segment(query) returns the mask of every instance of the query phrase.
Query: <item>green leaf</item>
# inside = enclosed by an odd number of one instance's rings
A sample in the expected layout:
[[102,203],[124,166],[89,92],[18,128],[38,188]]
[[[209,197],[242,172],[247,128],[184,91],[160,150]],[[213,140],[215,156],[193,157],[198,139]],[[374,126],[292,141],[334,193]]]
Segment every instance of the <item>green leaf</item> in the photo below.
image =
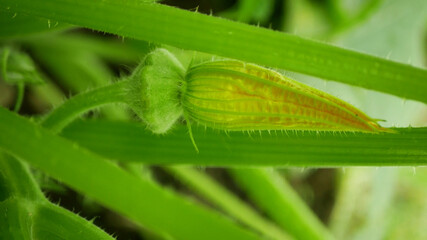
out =
[[[56,20],[137,39],[172,45],[180,48],[196,50],[264,65],[302,73],[388,93],[408,99],[427,102],[427,96],[424,91],[427,87],[427,70],[400,63],[395,62],[287,34],[234,22],[222,19],[181,10],[163,5],[133,0],[98,0],[94,1],[74,0],[1,0],[2,5],[12,11],[17,11],[36,16],[55,19]],[[426,11],[427,5],[421,3],[420,10]],[[413,0],[422,3],[422,0]]]

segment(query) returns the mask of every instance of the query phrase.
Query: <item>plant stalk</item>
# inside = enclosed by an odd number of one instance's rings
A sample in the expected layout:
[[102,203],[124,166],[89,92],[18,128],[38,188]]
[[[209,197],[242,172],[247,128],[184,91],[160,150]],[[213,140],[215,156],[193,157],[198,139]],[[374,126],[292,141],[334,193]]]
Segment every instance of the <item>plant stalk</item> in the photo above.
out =
[[107,86],[83,93],[79,94],[72,98],[67,101],[49,114],[41,123],[42,126],[50,129],[55,133],[59,132],[66,126],[71,122],[82,114],[92,109],[106,104],[121,103],[126,103],[128,96],[129,86],[129,80],[122,80]]

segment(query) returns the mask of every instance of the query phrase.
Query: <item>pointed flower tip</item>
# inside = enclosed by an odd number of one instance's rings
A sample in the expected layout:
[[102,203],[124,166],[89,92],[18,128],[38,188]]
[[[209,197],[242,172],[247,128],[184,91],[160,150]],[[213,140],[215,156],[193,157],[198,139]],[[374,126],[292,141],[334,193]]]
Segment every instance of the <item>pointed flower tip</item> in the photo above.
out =
[[333,96],[288,78],[275,71],[252,64],[231,60],[226,61],[216,61],[199,64],[190,68],[187,72],[185,79],[186,85],[182,93],[182,103],[185,113],[194,121],[213,128],[242,131],[253,130],[283,130],[290,129],[297,130],[381,132],[386,130],[375,123],[361,111],[349,104]]

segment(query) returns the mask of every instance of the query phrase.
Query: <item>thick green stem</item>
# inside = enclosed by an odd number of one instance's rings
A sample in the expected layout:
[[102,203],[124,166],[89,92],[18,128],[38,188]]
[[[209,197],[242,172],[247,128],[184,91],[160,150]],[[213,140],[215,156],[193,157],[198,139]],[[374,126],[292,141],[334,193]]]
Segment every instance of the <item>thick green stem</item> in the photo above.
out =
[[77,95],[70,99],[53,111],[43,120],[41,124],[45,127],[50,129],[55,132],[59,132],[67,125],[73,120],[79,116],[87,111],[92,109],[106,104],[119,103],[125,103],[128,97],[128,88],[129,80],[124,80],[116,83]]
[[35,17],[24,14],[17,14],[14,12],[1,11],[3,9],[0,9],[0,27],[0,39],[21,39],[32,35],[54,31],[59,31],[69,29],[73,26],[67,24],[59,23],[56,21],[50,21],[44,18]]
[[108,157],[124,161],[139,162],[147,164],[189,164],[201,166],[268,166],[287,167],[291,166],[314,167],[371,166],[427,166],[427,128],[397,128],[398,134],[339,133],[329,132],[320,133],[312,132],[266,132],[249,134],[240,132],[220,133],[214,130],[197,127],[192,130],[201,153],[196,153],[189,139],[187,127],[175,127],[171,134],[155,137],[138,123],[126,123],[102,121],[88,121],[84,122],[77,122],[64,130],[62,135],[93,151]]
[[[25,13],[91,28],[102,31],[153,42],[166,44],[181,48],[195,50],[255,63],[262,65],[279,68],[376,90],[396,95],[404,98],[427,102],[426,87],[427,70],[396,62],[306,39],[293,35],[286,34],[187,11],[149,2],[128,0],[91,0],[0,0],[1,4],[4,8]],[[411,3],[419,5],[420,12],[427,7],[421,0]]]

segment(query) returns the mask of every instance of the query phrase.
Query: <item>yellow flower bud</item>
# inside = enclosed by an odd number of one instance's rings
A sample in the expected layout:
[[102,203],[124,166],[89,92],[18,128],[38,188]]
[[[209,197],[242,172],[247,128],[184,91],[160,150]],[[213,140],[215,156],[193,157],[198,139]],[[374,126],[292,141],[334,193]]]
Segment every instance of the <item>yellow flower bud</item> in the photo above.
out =
[[186,117],[193,121],[206,126],[219,129],[235,131],[246,130],[285,130],[289,129],[302,130],[333,131],[349,131],[380,132],[389,130],[381,127],[372,119],[356,108],[337,98],[308,86],[290,79],[272,70],[255,65],[236,61],[216,61],[199,64],[191,67],[187,70],[184,83],[181,89],[181,101]]

